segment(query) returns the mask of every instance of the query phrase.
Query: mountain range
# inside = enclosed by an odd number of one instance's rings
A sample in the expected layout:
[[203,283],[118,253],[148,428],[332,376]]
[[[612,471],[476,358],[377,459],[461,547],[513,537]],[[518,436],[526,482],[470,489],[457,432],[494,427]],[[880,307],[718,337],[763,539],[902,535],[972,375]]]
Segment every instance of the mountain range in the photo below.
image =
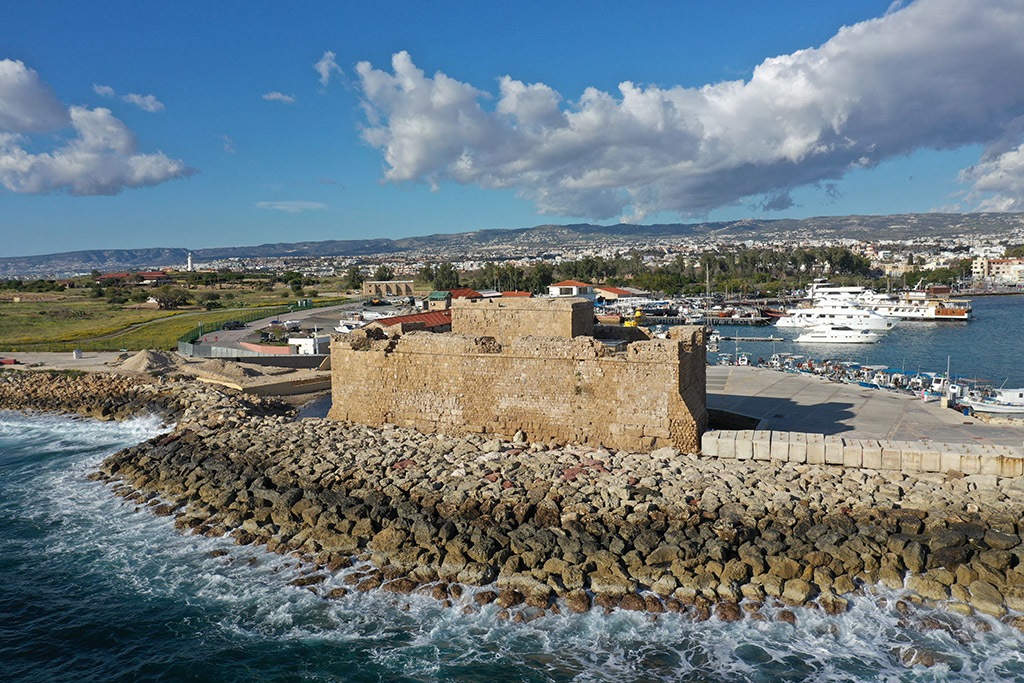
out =
[[534,256],[566,249],[599,246],[629,248],[662,244],[676,240],[712,241],[761,240],[818,241],[845,238],[859,240],[901,240],[923,238],[1024,235],[1024,213],[934,213],[875,216],[840,216],[774,220],[746,219],[736,221],[640,225],[623,223],[607,226],[589,224],[541,225],[529,228],[494,229],[393,239],[329,240],[196,249],[169,247],[133,249],[99,249],[30,256],[0,258],[0,277],[64,277],[97,269],[104,272],[185,265],[190,251],[196,263],[231,258],[318,257],[421,257],[429,259],[457,259],[508,256]]

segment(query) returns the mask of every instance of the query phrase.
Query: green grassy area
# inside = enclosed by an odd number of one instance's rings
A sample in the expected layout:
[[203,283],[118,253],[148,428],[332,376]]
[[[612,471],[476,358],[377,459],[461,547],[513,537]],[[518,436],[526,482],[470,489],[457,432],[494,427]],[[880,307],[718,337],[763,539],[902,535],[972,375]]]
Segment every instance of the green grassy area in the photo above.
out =
[[[175,349],[179,338],[192,332],[202,323],[207,330],[214,331],[221,323],[231,320],[252,320],[274,314],[275,307],[296,304],[295,299],[288,300],[272,292],[238,290],[232,298],[220,301],[222,308],[207,311],[192,309],[166,310],[139,310],[108,303],[105,299],[94,299],[75,293],[69,293],[57,301],[14,303],[0,303],[0,351],[67,351],[78,349],[89,351],[158,349]],[[193,297],[205,290],[188,290]]]
[[177,311],[157,310],[138,310],[124,309],[118,305],[109,304],[104,300],[72,296],[58,301],[48,302],[0,303],[0,348],[22,345],[80,340],[113,333],[133,324],[175,315]]

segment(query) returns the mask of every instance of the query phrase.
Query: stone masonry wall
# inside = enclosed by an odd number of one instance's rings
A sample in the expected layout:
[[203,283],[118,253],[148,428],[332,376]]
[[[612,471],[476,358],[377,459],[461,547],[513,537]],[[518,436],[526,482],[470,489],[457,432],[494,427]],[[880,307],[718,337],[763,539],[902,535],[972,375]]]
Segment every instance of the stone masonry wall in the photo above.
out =
[[614,353],[594,338],[520,337],[501,345],[490,337],[414,332],[395,339],[372,340],[358,335],[335,335],[331,344],[333,405],[329,417],[375,426],[391,423],[428,433],[513,435],[521,429],[529,440],[598,445],[621,450],[646,451],[670,445],[690,454],[700,450],[700,435],[707,423],[705,404],[705,353],[701,327],[673,327],[669,338],[634,342],[623,353]]
[[590,336],[594,335],[594,309],[592,301],[576,298],[513,298],[509,297],[472,301],[465,299],[452,300],[452,333],[494,337],[500,344],[527,334],[540,337],[567,337]]

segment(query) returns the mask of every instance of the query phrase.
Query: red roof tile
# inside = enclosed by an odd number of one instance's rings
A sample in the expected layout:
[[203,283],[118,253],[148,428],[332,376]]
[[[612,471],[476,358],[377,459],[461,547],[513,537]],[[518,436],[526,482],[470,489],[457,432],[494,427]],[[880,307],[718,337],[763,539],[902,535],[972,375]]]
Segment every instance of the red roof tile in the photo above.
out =
[[514,291],[507,291],[501,292],[501,297],[532,297],[532,292],[528,291],[521,291],[518,290]]
[[389,327],[394,325],[406,323],[423,322],[426,328],[438,327],[451,324],[451,310],[442,310],[416,314],[384,318],[373,321],[379,323],[384,326]]
[[596,291],[602,292],[606,292],[614,294],[621,296],[627,296],[632,295],[632,292],[620,288],[608,286],[599,286],[595,287]]
[[456,289],[448,290],[451,294],[453,299],[462,298],[484,298],[481,294],[475,290],[468,288],[458,288]]
[[589,287],[593,286],[587,283],[571,280],[561,281],[550,286],[561,287]]

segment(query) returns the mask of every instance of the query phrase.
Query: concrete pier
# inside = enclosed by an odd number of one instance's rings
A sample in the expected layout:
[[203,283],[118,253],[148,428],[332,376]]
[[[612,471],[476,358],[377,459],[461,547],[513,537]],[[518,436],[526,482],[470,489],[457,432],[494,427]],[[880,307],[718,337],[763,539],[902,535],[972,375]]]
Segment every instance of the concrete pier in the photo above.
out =
[[707,369],[707,406],[710,411],[724,411],[756,420],[755,430],[711,430],[702,437],[702,454],[723,458],[753,459],[874,469],[925,472],[960,472],[966,475],[1024,476],[1024,427],[989,424],[933,403],[924,403],[913,396],[830,381],[815,375],[787,373],[760,368],[714,366]]

